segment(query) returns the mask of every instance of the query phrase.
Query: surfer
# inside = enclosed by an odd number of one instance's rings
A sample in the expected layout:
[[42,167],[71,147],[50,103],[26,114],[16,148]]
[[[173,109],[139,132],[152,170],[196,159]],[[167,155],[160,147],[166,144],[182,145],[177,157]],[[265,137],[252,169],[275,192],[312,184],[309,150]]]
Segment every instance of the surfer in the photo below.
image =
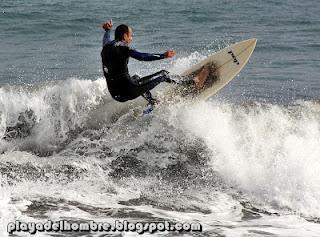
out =
[[[180,83],[170,78],[168,71],[162,70],[151,75],[140,78],[138,75],[130,76],[128,69],[128,61],[130,56],[140,61],[151,61],[174,57],[177,53],[173,50],[169,50],[161,54],[157,54],[143,53],[129,47],[129,45],[133,39],[133,32],[131,27],[123,24],[118,26],[115,31],[115,39],[111,41],[111,36],[110,32],[113,26],[112,20],[110,20],[101,25],[105,31],[103,39],[103,48],[101,53],[103,68],[103,72],[107,82],[108,89],[112,97],[119,102],[123,102],[134,99],[142,95],[148,102],[148,104],[153,105],[158,101],[152,97],[151,90],[162,82],[175,83]],[[209,67],[205,65],[198,75],[193,78],[193,81],[197,89],[201,89],[203,86],[205,81],[209,74]]]

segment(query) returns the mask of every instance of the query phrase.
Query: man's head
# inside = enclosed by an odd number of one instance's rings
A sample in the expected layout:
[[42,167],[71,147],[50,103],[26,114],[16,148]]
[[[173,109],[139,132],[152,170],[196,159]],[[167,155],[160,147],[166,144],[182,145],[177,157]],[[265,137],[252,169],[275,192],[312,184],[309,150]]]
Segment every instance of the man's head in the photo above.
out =
[[122,24],[117,27],[115,31],[115,39],[119,41],[122,41],[128,44],[132,42],[133,37],[133,33],[132,28],[126,25]]

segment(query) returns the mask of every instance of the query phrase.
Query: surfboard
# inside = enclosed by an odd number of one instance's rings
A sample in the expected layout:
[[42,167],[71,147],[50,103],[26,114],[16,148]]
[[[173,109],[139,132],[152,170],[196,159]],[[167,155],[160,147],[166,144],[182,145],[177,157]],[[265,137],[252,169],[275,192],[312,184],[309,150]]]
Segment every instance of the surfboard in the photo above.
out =
[[[191,67],[179,75],[183,78],[185,78],[189,81],[200,72],[204,65],[208,64],[210,67],[210,73],[205,83],[203,88],[199,90],[195,88],[194,84],[191,83],[187,86],[176,86],[174,90],[168,91],[170,92],[166,95],[172,98],[167,101],[169,101],[177,95],[188,98],[191,97],[194,102],[206,100],[215,94],[228,84],[232,80],[235,78],[247,63],[252,54],[254,50],[256,45],[257,39],[254,38],[246,40],[231,45],[217,52],[210,55],[201,61]],[[155,106],[146,105],[148,106],[143,110],[143,115],[148,114],[152,112]]]
[[257,40],[254,38],[246,40],[231,45],[209,56],[203,60],[194,65],[182,73],[181,76],[186,77],[193,77],[202,69],[204,65],[209,64],[211,69],[210,70],[210,74],[203,88],[199,90],[194,90],[194,92],[189,92],[183,94],[187,96],[191,94],[195,101],[205,100],[215,94],[229,83],[243,68],[247,63],[253,52],[255,48]]

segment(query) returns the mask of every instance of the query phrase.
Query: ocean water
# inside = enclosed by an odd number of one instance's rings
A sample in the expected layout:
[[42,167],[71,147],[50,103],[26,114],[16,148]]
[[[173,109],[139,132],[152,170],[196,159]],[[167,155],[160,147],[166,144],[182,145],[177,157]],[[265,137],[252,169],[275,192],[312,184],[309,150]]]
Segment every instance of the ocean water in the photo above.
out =
[[[98,221],[126,220],[139,222],[166,220],[173,222],[199,222],[204,226],[201,233],[160,232],[150,235],[169,236],[320,236],[320,62],[319,58],[320,42],[320,2],[315,0],[204,1],[189,0],[181,1],[116,1],[0,0],[0,235],[7,236],[7,223],[15,220],[39,222],[49,220]],[[187,101],[161,105],[150,116],[140,116],[146,102],[140,99],[126,103],[117,103],[109,96],[101,69],[100,53],[103,33],[101,23],[112,17],[115,26],[122,23],[130,24],[134,31],[133,47],[146,52],[163,52],[168,49],[175,49],[178,55],[172,59],[146,63],[131,60],[129,67],[132,74],[146,75],[162,69],[178,74],[206,56],[232,43],[254,37],[259,41],[249,62],[236,79],[208,101],[196,106]],[[134,232],[119,233],[85,233],[80,236],[140,236]],[[79,236],[79,233],[39,233],[35,236]],[[164,101],[169,85],[163,85],[154,93]],[[15,236],[30,236],[18,231]]]

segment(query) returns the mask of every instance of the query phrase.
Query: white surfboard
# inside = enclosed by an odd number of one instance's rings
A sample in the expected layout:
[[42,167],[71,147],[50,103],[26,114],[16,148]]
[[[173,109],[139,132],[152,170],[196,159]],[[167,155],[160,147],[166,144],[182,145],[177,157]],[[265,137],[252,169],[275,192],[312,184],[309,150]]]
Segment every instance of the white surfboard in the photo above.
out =
[[214,74],[216,75],[216,79],[212,83],[211,85],[207,86],[194,96],[194,100],[205,100],[216,93],[229,83],[242,69],[248,61],[256,45],[257,39],[254,38],[236,43],[229,46],[209,56],[205,59],[194,65],[189,69],[182,73],[181,76],[186,76],[191,75],[198,71],[206,64],[211,63],[214,67]]

